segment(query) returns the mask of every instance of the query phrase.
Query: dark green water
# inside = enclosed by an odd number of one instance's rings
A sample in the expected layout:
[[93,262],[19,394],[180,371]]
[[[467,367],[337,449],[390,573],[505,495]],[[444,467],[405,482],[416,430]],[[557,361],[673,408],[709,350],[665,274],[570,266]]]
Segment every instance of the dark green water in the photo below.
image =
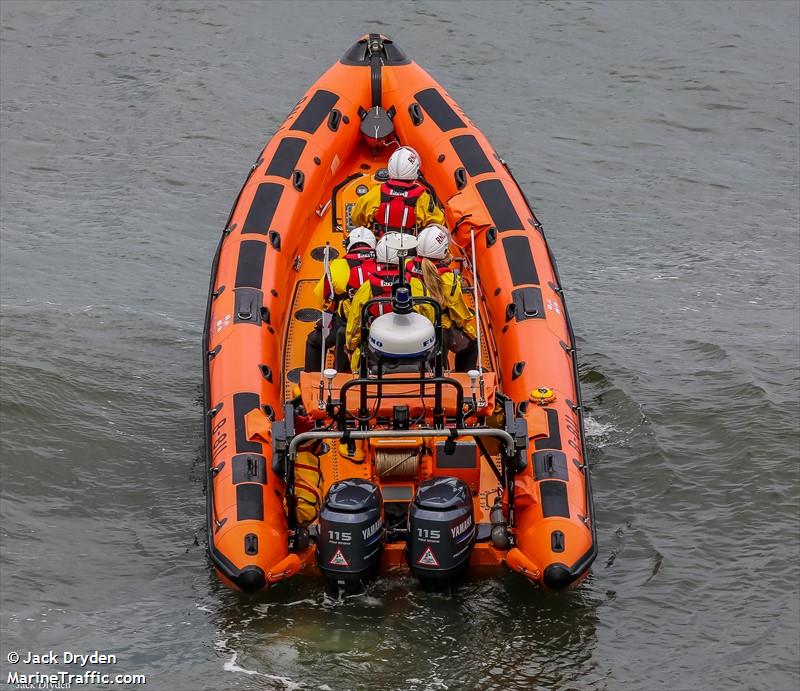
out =
[[[0,4],[1,440],[0,685],[10,672],[53,671],[6,661],[9,651],[99,651],[118,655],[112,673],[146,673],[148,689],[797,689],[800,684],[800,429],[798,113],[800,10],[795,2],[444,3],[334,3],[4,2]],[[341,602],[326,600],[316,581],[298,581],[262,600],[244,600],[218,585],[205,556],[201,407],[201,331],[211,257],[228,210],[254,157],[305,90],[362,32],[383,30],[442,82],[510,163],[544,224],[557,258],[579,341],[601,551],[591,579],[574,593],[544,596],[517,579],[469,582],[454,598],[426,595],[410,580],[382,580],[369,596]]]

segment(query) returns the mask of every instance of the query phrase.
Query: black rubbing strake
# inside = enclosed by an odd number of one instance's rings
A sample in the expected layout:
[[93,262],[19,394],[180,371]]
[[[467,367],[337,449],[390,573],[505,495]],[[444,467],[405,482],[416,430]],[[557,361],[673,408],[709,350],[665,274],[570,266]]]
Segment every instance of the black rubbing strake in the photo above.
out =
[[476,187],[492,219],[494,225],[498,231],[503,232],[509,230],[523,230],[523,225],[501,181],[494,179],[477,182]]
[[257,454],[238,454],[233,457],[232,462],[232,480],[233,484],[238,484],[244,482],[254,482],[262,484],[267,484],[265,456]]
[[337,94],[324,90],[318,90],[307,103],[302,112],[295,121],[290,129],[294,131],[302,131],[313,134],[328,115],[339,98]]
[[285,137],[280,143],[266,171],[265,175],[272,175],[288,179],[290,178],[306,145],[306,141],[302,139],[294,137]]
[[259,185],[241,233],[250,233],[267,234],[275,214],[283,189],[282,184],[266,182]]
[[235,283],[235,288],[241,288],[245,287],[256,288],[260,288],[261,286],[266,250],[266,245],[264,242],[255,240],[246,240],[240,243]]
[[493,167],[480,146],[476,138],[472,135],[460,135],[452,138],[451,142],[457,154],[470,176],[474,176],[495,171]]
[[569,510],[567,494],[567,485],[563,482],[556,480],[547,480],[540,483],[540,489],[543,515],[545,518],[555,516],[569,518],[570,515]]
[[562,446],[559,423],[559,419],[557,410],[548,408],[546,411],[548,423],[549,436],[535,441],[535,447],[537,450],[544,449],[561,449]]
[[379,52],[372,49],[372,46],[380,45],[381,39],[379,34],[371,33],[368,37],[368,44],[367,55],[370,66],[371,96],[371,102],[372,108],[377,112],[381,111],[382,93],[382,57]]
[[233,398],[234,410],[236,449],[236,453],[259,453],[262,449],[261,443],[247,440],[246,427],[244,417],[249,412],[260,405],[258,393],[235,393]]
[[262,484],[244,483],[236,485],[237,521],[250,520],[264,521],[263,488]]
[[415,96],[417,101],[442,131],[449,131],[456,128],[465,127],[465,123],[461,119],[444,99],[437,89],[430,88],[419,92]]
[[539,284],[538,273],[533,258],[528,236],[513,236],[502,238],[503,246],[511,278],[514,286]]

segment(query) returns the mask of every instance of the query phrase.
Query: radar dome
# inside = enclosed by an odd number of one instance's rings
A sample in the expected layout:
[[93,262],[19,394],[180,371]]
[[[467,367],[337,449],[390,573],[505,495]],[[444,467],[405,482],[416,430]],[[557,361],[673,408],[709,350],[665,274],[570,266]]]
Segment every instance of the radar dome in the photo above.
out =
[[404,359],[416,359],[429,355],[435,344],[435,335],[434,326],[430,320],[414,311],[404,315],[393,312],[377,317],[372,323],[369,330],[369,346],[372,352],[382,358],[399,360]]

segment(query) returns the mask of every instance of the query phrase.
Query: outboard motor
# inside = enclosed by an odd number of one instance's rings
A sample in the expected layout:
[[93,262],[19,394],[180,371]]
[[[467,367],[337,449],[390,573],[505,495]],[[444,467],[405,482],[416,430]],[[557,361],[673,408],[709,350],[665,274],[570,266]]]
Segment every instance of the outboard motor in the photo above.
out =
[[365,583],[372,579],[377,571],[385,533],[383,518],[383,503],[380,490],[377,485],[363,479],[353,478],[334,483],[330,488],[320,513],[316,557],[319,568],[334,590],[352,593],[362,591]]
[[420,484],[414,501],[409,508],[408,562],[411,570],[421,581],[424,587],[437,590],[446,589],[457,583],[467,569],[476,537],[476,526],[474,521],[472,496],[468,485],[462,480],[452,477],[437,477]]

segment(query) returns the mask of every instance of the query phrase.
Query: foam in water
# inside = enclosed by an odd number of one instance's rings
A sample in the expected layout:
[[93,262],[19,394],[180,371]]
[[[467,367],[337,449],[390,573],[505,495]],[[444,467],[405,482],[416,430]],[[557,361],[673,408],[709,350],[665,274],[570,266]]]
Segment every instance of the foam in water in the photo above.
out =
[[241,667],[236,662],[238,655],[237,651],[233,651],[229,660],[224,663],[223,668],[227,672],[242,673],[253,676],[258,676],[277,681],[281,683],[290,691],[294,691],[301,688],[301,685],[287,678]]
[[587,438],[590,438],[595,446],[601,448],[608,443],[610,435],[614,432],[619,431],[613,424],[601,422],[589,416],[585,416],[584,421],[584,425]]

